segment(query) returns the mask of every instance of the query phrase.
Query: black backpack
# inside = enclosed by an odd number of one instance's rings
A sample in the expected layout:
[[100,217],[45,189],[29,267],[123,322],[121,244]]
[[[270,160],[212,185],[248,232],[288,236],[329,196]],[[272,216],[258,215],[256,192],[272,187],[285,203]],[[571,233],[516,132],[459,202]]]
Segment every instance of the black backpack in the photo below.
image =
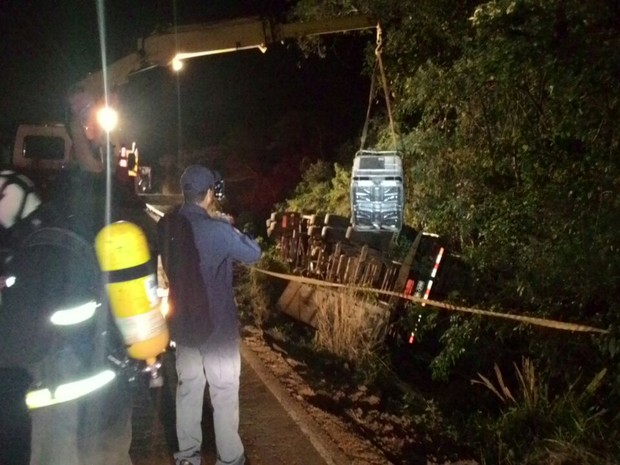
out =
[[175,342],[188,346],[197,346],[207,338],[209,330],[207,296],[200,269],[200,257],[195,245],[193,232],[189,220],[179,212],[180,207],[176,207],[161,218],[157,224],[158,250],[169,285],[168,301],[169,305],[168,321],[172,338]]
[[[109,313],[100,272],[92,245],[71,230],[55,227],[38,227],[11,249],[3,249],[2,275],[15,278],[15,285],[3,290],[0,308],[1,344],[0,366],[12,361],[19,366],[41,364],[43,359],[52,356],[66,345],[71,346],[86,368],[91,365],[108,365],[107,355],[111,354],[121,359],[126,356],[123,343]],[[54,311],[82,304],[89,301],[98,302],[101,307],[94,318],[79,324],[67,326],[55,326],[48,321]],[[23,343],[23,338],[30,338],[28,344]]]

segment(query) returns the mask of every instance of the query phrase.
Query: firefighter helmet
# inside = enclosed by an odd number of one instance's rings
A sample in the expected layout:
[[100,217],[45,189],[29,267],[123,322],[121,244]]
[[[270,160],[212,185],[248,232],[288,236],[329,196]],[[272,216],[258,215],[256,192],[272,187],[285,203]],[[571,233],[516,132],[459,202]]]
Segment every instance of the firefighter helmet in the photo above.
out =
[[23,175],[9,170],[0,171],[0,226],[5,229],[9,229],[21,220],[25,218],[36,210],[40,206],[41,201],[35,190],[34,184],[30,179]]

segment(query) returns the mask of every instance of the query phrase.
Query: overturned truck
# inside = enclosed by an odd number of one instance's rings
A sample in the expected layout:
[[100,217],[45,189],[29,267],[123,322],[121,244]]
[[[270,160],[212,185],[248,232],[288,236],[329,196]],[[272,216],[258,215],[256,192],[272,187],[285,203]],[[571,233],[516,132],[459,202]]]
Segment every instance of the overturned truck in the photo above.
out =
[[[387,293],[379,293],[376,302],[365,309],[373,314],[382,313],[382,319],[393,324],[402,306],[402,300],[386,292],[415,296],[424,300],[432,298],[436,300],[444,298],[451,289],[449,277],[457,273],[458,258],[448,253],[442,239],[437,235],[405,228],[398,235],[391,231],[361,231],[354,228],[347,217],[327,213],[305,215],[298,212],[273,212],[266,222],[268,236],[275,244],[281,259],[289,265],[293,276],[305,277],[342,285],[376,289]],[[302,279],[291,279],[278,302],[278,309],[301,321],[315,327],[318,301],[325,298],[325,294],[336,291],[309,284]],[[397,259],[398,250],[405,258]]]

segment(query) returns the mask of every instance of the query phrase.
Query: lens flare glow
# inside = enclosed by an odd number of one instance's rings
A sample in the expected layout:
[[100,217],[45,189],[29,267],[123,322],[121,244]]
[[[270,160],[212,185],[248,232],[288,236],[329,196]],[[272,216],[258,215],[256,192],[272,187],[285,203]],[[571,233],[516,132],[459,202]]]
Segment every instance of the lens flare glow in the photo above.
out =
[[173,71],[177,72],[181,70],[184,66],[183,60],[176,58],[174,59],[173,59],[171,64],[172,66]]
[[116,126],[118,122],[118,113],[111,107],[106,106],[97,111],[97,120],[100,126],[107,132],[111,132]]

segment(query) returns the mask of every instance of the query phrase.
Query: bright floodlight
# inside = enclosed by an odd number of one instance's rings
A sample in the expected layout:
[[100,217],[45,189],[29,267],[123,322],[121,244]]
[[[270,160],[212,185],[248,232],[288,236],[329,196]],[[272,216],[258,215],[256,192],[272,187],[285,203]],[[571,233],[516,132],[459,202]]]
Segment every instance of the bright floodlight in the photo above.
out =
[[113,108],[109,107],[102,107],[97,113],[97,118],[98,122],[103,129],[108,132],[112,131],[116,127],[118,120],[118,114]]
[[176,58],[172,60],[172,69],[176,72],[180,71],[183,67],[184,65],[181,59]]

